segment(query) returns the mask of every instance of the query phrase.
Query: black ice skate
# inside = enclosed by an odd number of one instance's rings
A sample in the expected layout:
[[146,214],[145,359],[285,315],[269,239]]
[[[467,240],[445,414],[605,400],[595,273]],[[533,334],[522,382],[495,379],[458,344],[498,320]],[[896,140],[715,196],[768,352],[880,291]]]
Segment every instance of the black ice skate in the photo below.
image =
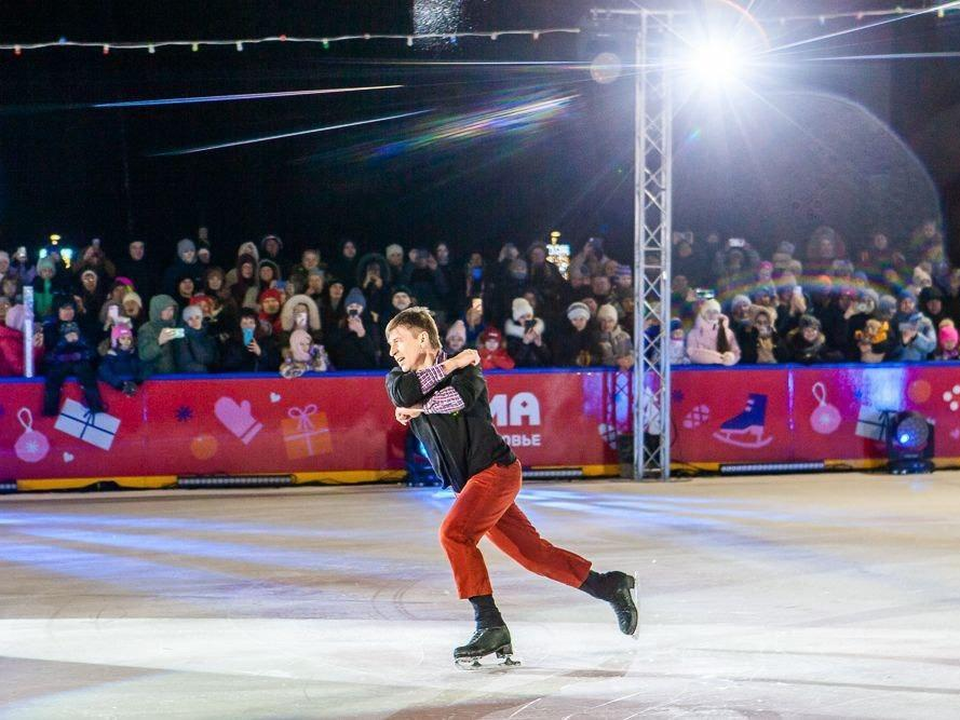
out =
[[636,576],[631,576],[619,571],[605,573],[605,579],[610,583],[608,601],[615,611],[620,631],[624,634],[637,638],[639,627],[639,616],[637,592],[638,582]]
[[454,652],[454,658],[457,665],[462,668],[467,669],[484,667],[479,662],[482,657],[495,653],[497,658],[502,659],[501,665],[509,666],[520,665],[519,661],[512,659],[512,645],[509,630],[504,626],[487,628],[478,628],[467,644],[456,648]]

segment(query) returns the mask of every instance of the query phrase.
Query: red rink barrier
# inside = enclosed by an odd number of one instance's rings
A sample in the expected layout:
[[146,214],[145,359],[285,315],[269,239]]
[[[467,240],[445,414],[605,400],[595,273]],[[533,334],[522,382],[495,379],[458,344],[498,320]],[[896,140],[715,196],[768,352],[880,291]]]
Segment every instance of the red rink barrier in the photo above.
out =
[[[288,381],[275,376],[176,376],[149,380],[132,399],[100,384],[109,413],[86,416],[77,384],[65,384],[60,417],[41,418],[42,381],[0,380],[0,479],[134,478],[207,474],[293,474],[302,479],[364,481],[402,472],[405,429],[394,421],[381,373],[337,373]],[[885,457],[885,432],[893,412],[915,409],[935,422],[937,459],[942,466],[960,457],[960,365],[951,362],[910,365],[838,366],[713,369],[685,367],[674,370],[672,385],[673,460],[676,465],[713,469],[722,464],[821,460],[858,467],[876,464]],[[527,467],[575,467],[593,474],[617,473],[616,435],[630,431],[630,373],[613,372],[528,371],[487,373],[495,423]]]

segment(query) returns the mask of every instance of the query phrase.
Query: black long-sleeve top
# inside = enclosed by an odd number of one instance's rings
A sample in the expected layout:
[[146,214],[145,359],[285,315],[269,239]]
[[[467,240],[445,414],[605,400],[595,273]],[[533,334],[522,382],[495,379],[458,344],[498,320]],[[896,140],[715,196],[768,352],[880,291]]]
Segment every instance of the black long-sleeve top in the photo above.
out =
[[396,407],[410,407],[428,401],[431,396],[447,387],[456,391],[464,405],[462,409],[449,414],[422,413],[410,422],[411,429],[424,446],[433,468],[441,478],[445,487],[451,486],[459,494],[471,477],[495,463],[509,465],[516,461],[516,457],[493,425],[486,383],[479,367],[469,366],[445,376],[425,394],[416,372],[403,372],[399,367],[391,370],[386,379],[387,393]]

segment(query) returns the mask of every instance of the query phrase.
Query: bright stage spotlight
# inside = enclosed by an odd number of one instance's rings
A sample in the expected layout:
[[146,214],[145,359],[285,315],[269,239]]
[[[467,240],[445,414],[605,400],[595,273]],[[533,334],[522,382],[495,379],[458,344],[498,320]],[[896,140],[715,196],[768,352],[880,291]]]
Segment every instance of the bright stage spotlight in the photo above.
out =
[[728,84],[742,77],[746,63],[746,58],[742,49],[733,43],[728,42],[712,41],[692,49],[691,55],[685,64],[688,70],[700,84],[712,88]]

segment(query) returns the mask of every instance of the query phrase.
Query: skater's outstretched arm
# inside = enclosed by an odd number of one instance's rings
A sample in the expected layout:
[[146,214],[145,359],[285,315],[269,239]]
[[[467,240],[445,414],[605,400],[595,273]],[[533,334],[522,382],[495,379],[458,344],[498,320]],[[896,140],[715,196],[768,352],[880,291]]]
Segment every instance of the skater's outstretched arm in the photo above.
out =
[[461,353],[436,365],[416,371],[404,372],[398,368],[391,370],[386,379],[388,395],[395,406],[408,408],[421,403],[433,393],[439,383],[462,368],[479,365],[479,354],[473,350],[466,350]]

